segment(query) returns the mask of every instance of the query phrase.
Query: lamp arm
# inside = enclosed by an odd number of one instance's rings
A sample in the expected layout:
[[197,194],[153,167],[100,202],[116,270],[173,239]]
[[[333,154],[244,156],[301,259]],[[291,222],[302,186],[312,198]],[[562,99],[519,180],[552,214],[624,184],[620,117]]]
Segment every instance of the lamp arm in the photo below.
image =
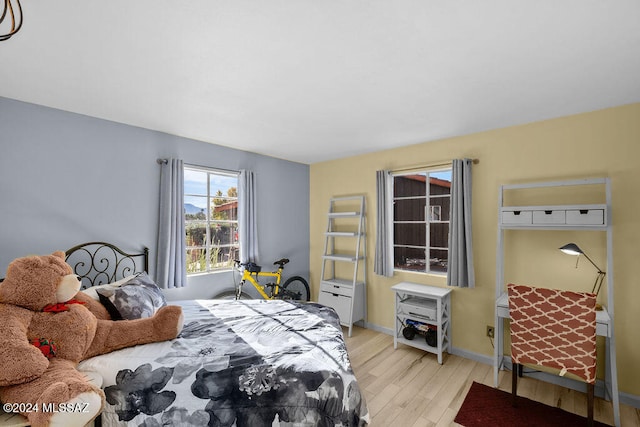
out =
[[583,252],[582,255],[584,255],[589,262],[596,268],[599,274],[605,274],[605,272],[600,269],[588,256],[587,254]]
[[593,286],[592,293],[594,293],[598,295],[604,280],[604,278],[606,274],[605,272],[599,271]]

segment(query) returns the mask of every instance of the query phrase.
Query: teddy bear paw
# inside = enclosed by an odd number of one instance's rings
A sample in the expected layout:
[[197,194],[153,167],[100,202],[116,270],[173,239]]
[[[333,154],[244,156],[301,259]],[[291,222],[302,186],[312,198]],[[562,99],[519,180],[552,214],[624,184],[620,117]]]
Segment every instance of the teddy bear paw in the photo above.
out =
[[64,403],[58,404],[58,411],[53,414],[49,422],[49,427],[61,427],[84,426],[98,416],[102,408],[102,398],[97,392],[85,392],[78,395],[72,399]]
[[163,340],[174,339],[179,335],[183,328],[184,318],[181,307],[172,305],[161,307],[154,316],[154,324],[158,339]]

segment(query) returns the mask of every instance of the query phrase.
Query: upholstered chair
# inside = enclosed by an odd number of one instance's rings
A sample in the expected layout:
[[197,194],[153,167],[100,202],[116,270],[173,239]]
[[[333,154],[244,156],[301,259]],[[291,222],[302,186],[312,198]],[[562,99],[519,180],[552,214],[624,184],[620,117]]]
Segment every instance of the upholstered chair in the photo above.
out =
[[596,294],[534,287],[530,286],[509,284],[507,288],[511,321],[511,356],[513,364],[512,379],[513,403],[516,407],[518,372],[522,372],[523,365],[539,370],[582,381],[587,384],[588,409],[588,425],[593,426],[594,388],[596,377]]

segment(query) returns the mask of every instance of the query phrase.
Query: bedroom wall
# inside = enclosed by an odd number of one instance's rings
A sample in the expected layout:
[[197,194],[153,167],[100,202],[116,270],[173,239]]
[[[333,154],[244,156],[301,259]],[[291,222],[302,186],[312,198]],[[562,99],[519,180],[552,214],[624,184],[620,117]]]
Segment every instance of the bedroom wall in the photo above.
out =
[[[140,249],[143,245],[151,248],[150,269],[153,275],[155,266],[160,170],[156,158],[180,157],[187,163],[234,170],[249,169],[255,171],[258,191],[260,261],[270,266],[273,260],[286,256],[292,259],[285,272],[308,277],[309,263],[309,166],[305,165],[80,115],[0,97],[0,224],[0,277],[4,276],[8,263],[15,258],[31,254],[42,254],[65,249],[80,243],[97,240],[107,241],[129,250]],[[175,299],[213,296],[219,288],[232,286],[229,273],[189,276],[187,288],[167,291],[168,298]]]
[[[640,397],[640,372],[637,368],[640,352],[638,337],[640,289],[637,278],[637,247],[640,236],[640,166],[640,103],[594,112],[409,146],[402,148],[312,165],[310,171],[310,246],[311,287],[315,299],[318,295],[327,206],[330,197],[339,195],[366,194],[368,204],[367,231],[368,322],[376,327],[390,331],[394,321],[394,302],[390,287],[401,280],[446,287],[445,277],[412,273],[396,273],[393,278],[383,278],[372,273],[375,238],[375,171],[436,163],[462,157],[478,158],[481,162],[473,168],[473,232],[475,265],[477,286],[472,289],[453,288],[452,347],[492,358],[492,344],[485,334],[485,326],[494,324],[498,186],[502,184],[610,176],[612,180],[614,260],[617,352],[620,391]],[[531,232],[517,231],[507,236],[506,281],[590,290],[596,271],[583,258],[576,269],[575,258],[561,253],[556,249],[567,242],[576,242],[597,264],[606,265],[604,232]]]

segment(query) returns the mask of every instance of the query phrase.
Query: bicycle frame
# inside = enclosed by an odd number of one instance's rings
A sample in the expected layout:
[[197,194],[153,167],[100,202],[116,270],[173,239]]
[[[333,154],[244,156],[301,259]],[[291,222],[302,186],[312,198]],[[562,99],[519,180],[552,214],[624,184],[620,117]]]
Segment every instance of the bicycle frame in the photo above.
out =
[[[240,287],[239,291],[241,291],[244,284],[247,281],[252,284],[262,297],[267,300],[270,300],[279,294],[283,268],[279,267],[275,272],[250,272],[245,268],[239,285]],[[258,277],[272,277],[276,278],[275,283],[266,283],[262,286],[257,280]],[[265,292],[265,285],[274,285],[271,296]]]

